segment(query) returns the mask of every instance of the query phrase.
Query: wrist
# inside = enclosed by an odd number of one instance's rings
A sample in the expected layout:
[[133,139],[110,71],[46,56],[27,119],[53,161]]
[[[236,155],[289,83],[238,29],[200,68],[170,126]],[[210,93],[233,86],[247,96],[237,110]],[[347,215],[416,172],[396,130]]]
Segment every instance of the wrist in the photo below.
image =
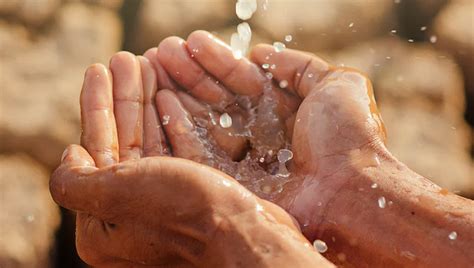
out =
[[240,214],[231,216],[226,218],[221,221],[214,237],[209,246],[205,266],[228,267],[238,266],[249,267],[274,267],[278,266],[285,267],[306,267],[320,264],[318,267],[331,267],[332,265],[314,250],[307,240],[294,228],[290,226],[279,222],[260,205],[257,202],[255,208]]
[[[377,159],[377,165],[351,165],[347,172],[352,176],[342,179],[336,193],[323,207],[323,216],[313,228],[311,235],[327,242],[329,249],[326,256],[331,260],[337,260],[340,254],[344,254],[344,259],[354,264],[374,266],[393,265],[417,265],[426,266],[447,265],[455,259],[458,266],[469,263],[468,252],[474,250],[472,243],[473,236],[472,227],[473,223],[472,202],[447,192],[433,183],[412,171],[384,149],[374,154]],[[455,242],[448,237],[451,232],[464,233],[462,240],[459,234]]]

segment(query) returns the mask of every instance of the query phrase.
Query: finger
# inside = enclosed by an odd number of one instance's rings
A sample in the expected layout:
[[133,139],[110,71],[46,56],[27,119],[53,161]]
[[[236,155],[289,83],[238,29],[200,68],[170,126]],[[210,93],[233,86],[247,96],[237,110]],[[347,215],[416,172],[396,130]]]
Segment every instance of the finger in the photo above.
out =
[[191,96],[179,90],[176,94],[183,105],[190,113],[193,117],[196,123],[202,127],[204,127],[209,130],[214,140],[220,149],[226,153],[231,159],[236,161],[242,159],[245,155],[248,144],[247,138],[243,135],[245,130],[243,119],[239,114],[231,114],[233,124],[227,128],[223,128],[219,123],[220,115],[201,103]]
[[244,58],[238,60],[234,58],[230,47],[226,44],[206,31],[194,31],[188,38],[187,46],[189,53],[192,53],[201,66],[234,93],[239,95],[260,96],[266,86],[271,86],[278,104],[277,111],[284,119],[297,109],[299,102],[297,98],[274,86],[265,75],[263,71],[255,64]]
[[61,165],[65,165],[70,167],[81,166],[86,166],[95,167],[95,163],[93,158],[92,157],[82,146],[73,144],[68,146],[63,153],[61,159]]
[[113,56],[110,62],[110,66],[113,76],[113,86],[114,112],[117,126],[119,142],[119,157],[120,161],[124,161],[132,159],[139,159],[142,153],[143,139],[143,99],[142,78],[140,72],[140,66],[138,61],[133,54],[126,52],[119,52]]
[[191,115],[182,104],[176,95],[176,94],[169,90],[161,90],[157,92],[156,102],[160,117],[163,121],[164,128],[170,144],[174,156],[188,159],[202,163],[207,161],[209,153],[206,146],[196,130],[196,127]]
[[150,49],[145,52],[144,57],[146,57],[152,64],[154,68],[156,73],[158,90],[163,89],[169,89],[173,91],[175,91],[179,88],[176,84],[169,76],[158,60],[157,55],[157,48],[156,47]]
[[[85,178],[99,169],[94,166],[94,161],[87,151],[83,147],[76,145],[69,145],[63,154],[61,164],[53,173],[50,182],[50,191],[55,202],[66,208],[77,211],[86,211],[95,207],[92,203],[97,202],[101,196],[87,196],[87,193],[93,191],[94,185],[87,185],[85,182]],[[72,184],[77,185],[81,184],[83,187],[87,187],[88,192],[82,189],[79,193],[77,187],[71,187]]]
[[158,59],[169,75],[194,96],[207,103],[216,107],[223,109],[234,101],[234,96],[213,78],[198,64],[193,60],[188,52],[184,41],[177,37],[169,37],[160,43],[157,53]]
[[155,105],[155,98],[157,90],[157,82],[155,72],[151,64],[147,58],[140,56],[138,58],[140,64],[143,88],[144,107],[143,108],[143,129],[144,133],[143,137],[143,156],[154,156],[167,155],[169,151],[164,133],[158,117],[158,112]]
[[266,64],[273,65],[276,67],[270,71],[279,83],[286,80],[283,84],[287,84],[287,89],[303,98],[307,95],[310,89],[315,87],[320,80],[326,75],[330,67],[325,61],[313,55],[290,49],[285,49],[280,52],[276,52],[273,46],[261,44],[256,46],[251,52],[251,60],[255,62],[259,65]]
[[89,67],[86,72],[80,98],[82,130],[81,143],[90,154],[98,167],[103,167],[117,162],[119,158],[118,153],[118,146],[116,125],[113,110],[113,104],[111,75],[105,66],[100,64],[96,64]]
[[204,31],[194,31],[187,39],[187,50],[194,55],[194,59],[208,72],[225,85],[230,90],[237,94],[242,95],[257,96],[262,93],[265,83],[268,83],[268,80],[258,66],[251,62],[247,58],[237,59],[234,58],[231,48],[226,44],[208,32]]

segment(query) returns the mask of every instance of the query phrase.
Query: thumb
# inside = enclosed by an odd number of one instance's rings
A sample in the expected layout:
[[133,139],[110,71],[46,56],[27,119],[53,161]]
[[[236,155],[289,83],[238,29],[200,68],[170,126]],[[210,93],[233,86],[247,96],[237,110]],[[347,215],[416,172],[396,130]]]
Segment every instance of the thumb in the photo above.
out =
[[71,145],[67,147],[62,156],[60,166],[52,173],[50,180],[50,192],[54,201],[61,206],[76,211],[95,212],[99,209],[97,205],[100,200],[106,198],[101,194],[101,189],[104,188],[104,179],[100,178],[99,169],[95,167],[94,160],[86,150],[82,146],[76,145]]
[[266,65],[276,67],[269,70],[272,74],[274,79],[288,91],[302,98],[306,97],[311,89],[315,87],[327,74],[331,68],[329,64],[320,58],[312,54],[290,49],[284,49],[283,51],[277,52],[273,46],[264,44],[259,44],[252,49],[250,56],[252,61],[261,66]]

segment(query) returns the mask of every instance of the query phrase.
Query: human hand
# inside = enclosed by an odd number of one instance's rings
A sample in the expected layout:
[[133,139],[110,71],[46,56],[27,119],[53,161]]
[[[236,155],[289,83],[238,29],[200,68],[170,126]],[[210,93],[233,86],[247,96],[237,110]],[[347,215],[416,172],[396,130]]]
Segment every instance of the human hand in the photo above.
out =
[[[110,64],[110,70],[100,65],[91,66],[86,73],[81,99],[82,124],[83,128],[82,143],[84,147],[73,145],[66,150],[61,165],[51,177],[51,192],[55,201],[65,207],[78,212],[76,238],[78,254],[89,264],[102,267],[183,266],[217,266],[241,264],[248,266],[257,265],[270,266],[273,261],[286,261],[303,267],[309,263],[325,265],[330,264],[313,251],[305,239],[300,234],[288,215],[280,208],[255,196],[228,176],[216,170],[185,160],[162,157],[150,157],[167,154],[167,147],[157,116],[153,97],[157,87],[154,69],[146,59],[122,52],[113,57]],[[290,252],[299,258],[283,258],[282,250]]]
[[[385,152],[384,141],[385,133],[374,99],[370,82],[366,77],[357,71],[345,68],[335,68],[313,55],[288,49],[278,52],[271,46],[261,45],[253,49],[251,56],[252,62],[246,59],[235,60],[229,47],[205,31],[197,31],[190,35],[186,42],[176,37],[167,38],[154,50],[148,51],[148,59],[157,61],[179,86],[174,85],[174,91],[159,91],[157,97],[160,116],[171,118],[164,128],[175,156],[187,158],[216,167],[236,178],[244,185],[263,198],[276,202],[298,219],[306,236],[315,238],[316,223],[321,220],[324,209],[316,204],[326,204],[336,193],[337,189],[354,175],[354,168],[377,165],[378,155]],[[247,139],[250,143],[250,153],[243,160],[227,153],[222,144],[232,144],[231,138]],[[289,174],[279,174],[283,165],[277,161],[277,151],[289,147],[294,155],[289,168]],[[238,130],[223,128],[214,122],[223,113],[229,113]],[[216,129],[229,134],[226,142],[220,142],[211,130]],[[204,129],[211,129],[210,135],[202,135]],[[175,135],[184,125],[187,129]],[[191,147],[196,150],[180,150]],[[180,91],[179,87],[190,94]]]
[[[472,263],[472,228],[474,220],[471,201],[449,193],[412,171],[390,154],[384,145],[385,131],[375,103],[370,82],[363,74],[351,69],[333,67],[313,55],[288,49],[278,52],[272,46],[260,45],[253,49],[251,56],[253,63],[245,59],[237,60],[233,58],[230,48],[206,32],[199,31],[192,34],[186,42],[176,37],[165,39],[157,49],[149,50],[150,59],[163,67],[179,86],[173,85],[176,93],[160,90],[157,99],[160,115],[168,115],[171,119],[165,130],[173,151],[180,152],[176,156],[188,158],[187,152],[179,147],[196,147],[198,153],[191,159],[219,168],[262,197],[277,203],[297,219],[305,236],[311,241],[318,238],[326,241],[328,247],[325,257],[338,264],[349,267],[396,266],[448,266],[455,260],[458,267]],[[234,114],[237,106],[238,114],[251,115],[257,105],[256,116],[237,116],[238,127],[242,125],[253,135],[241,135],[249,141],[250,147],[241,150],[249,152],[243,160],[228,154],[213,135],[202,135],[204,128],[215,127],[209,112]],[[285,166],[275,160],[275,151],[288,147],[295,154],[289,165],[289,176],[284,176]],[[175,137],[174,130],[185,124],[188,128]],[[242,105],[242,96],[250,100],[251,105]],[[192,96],[178,90],[188,91]],[[174,103],[168,108],[165,103]],[[277,89],[280,84],[284,91]]]

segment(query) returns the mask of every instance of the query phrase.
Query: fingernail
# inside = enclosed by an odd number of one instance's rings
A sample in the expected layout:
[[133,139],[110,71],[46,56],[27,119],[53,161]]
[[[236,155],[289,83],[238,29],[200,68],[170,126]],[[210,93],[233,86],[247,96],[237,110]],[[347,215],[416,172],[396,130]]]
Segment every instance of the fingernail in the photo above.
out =
[[61,161],[62,163],[67,156],[69,152],[68,148],[66,148],[62,154],[61,159]]

